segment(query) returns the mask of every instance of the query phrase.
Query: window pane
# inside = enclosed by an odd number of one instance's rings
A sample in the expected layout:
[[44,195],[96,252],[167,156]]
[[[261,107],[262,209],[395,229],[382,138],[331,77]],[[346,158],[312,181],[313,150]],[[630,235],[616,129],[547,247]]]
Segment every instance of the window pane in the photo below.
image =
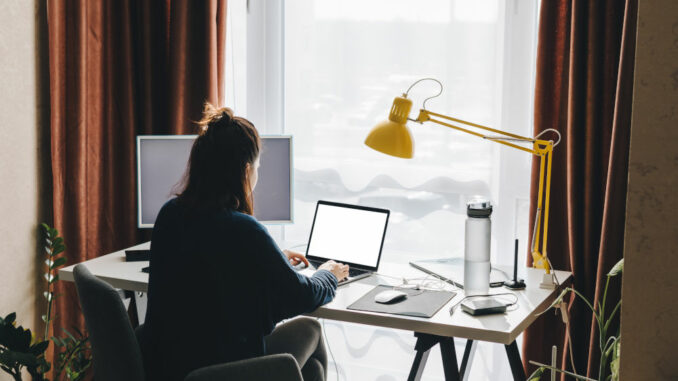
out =
[[[367,148],[362,141],[374,124],[387,118],[393,97],[402,94],[416,79],[434,76],[446,85],[443,94],[427,103],[427,109],[498,128],[501,90],[503,7],[498,0],[473,1],[423,0],[417,1],[302,0],[285,3],[285,130],[295,135],[295,224],[286,229],[286,239],[304,241],[307,237],[317,199],[327,199],[389,208],[393,212],[385,248],[418,253],[423,258],[463,254],[465,202],[475,195],[490,197],[493,175],[494,146],[475,137],[432,124],[409,124],[415,138],[415,158],[411,160],[393,158]],[[423,100],[439,91],[437,83],[426,81],[414,88],[409,94],[415,103],[411,118],[415,118]]]

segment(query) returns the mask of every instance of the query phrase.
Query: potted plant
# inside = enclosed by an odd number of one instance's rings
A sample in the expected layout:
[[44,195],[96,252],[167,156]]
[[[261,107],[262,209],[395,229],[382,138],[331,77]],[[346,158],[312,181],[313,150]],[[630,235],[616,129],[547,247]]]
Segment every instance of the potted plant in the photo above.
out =
[[[59,380],[64,376],[69,380],[77,381],[82,379],[92,364],[89,338],[78,330],[77,327],[73,327],[74,334],[62,327],[61,329],[66,336],[60,337],[53,336],[49,339],[54,342],[57,353],[57,359],[53,373],[54,380]],[[65,245],[57,230],[44,223],[41,225],[45,233],[45,251],[47,255],[46,263],[47,269],[45,276],[47,287],[44,296],[47,302],[46,314],[42,315],[42,319],[45,323],[45,329],[44,340],[48,339],[50,326],[53,319],[52,312],[52,305],[55,297],[54,288],[54,283],[58,281],[58,269],[66,264],[66,258],[59,255],[65,251]]]
[[[619,381],[620,333],[618,329],[615,335],[611,335],[609,332],[611,326],[621,308],[621,298],[615,305],[611,311],[606,309],[607,305],[608,290],[611,279],[623,273],[623,268],[624,260],[622,259],[616,263],[606,276],[606,282],[603,294],[603,298],[596,307],[585,297],[579,292],[573,288],[569,287],[565,288],[561,293],[545,312],[553,308],[559,308],[563,314],[563,319],[566,324],[567,333],[569,336],[569,317],[564,299],[569,293],[581,299],[592,312],[596,323],[598,327],[600,356],[598,378],[597,380],[564,370],[555,367],[555,364],[547,365],[532,361],[529,362],[540,367],[528,378],[528,381],[536,381],[540,380],[542,375],[547,371],[564,373],[576,379],[591,381]],[[569,351],[572,352],[571,346]]]
[[50,369],[50,365],[45,359],[44,355],[49,343],[48,341],[39,341],[35,339],[30,329],[25,329],[21,326],[16,326],[16,313],[11,313],[3,318],[0,316],[0,368],[11,375],[16,380],[22,380],[22,369],[25,368],[34,380],[44,380],[44,374]]
[[88,337],[74,327],[74,334],[62,327],[61,329],[65,336],[59,337],[54,336],[50,337],[49,332],[53,317],[53,302],[56,296],[54,292],[54,285],[58,280],[58,269],[66,264],[66,258],[61,255],[65,249],[64,243],[57,230],[50,227],[46,224],[42,224],[45,234],[46,271],[45,275],[46,283],[46,290],[43,294],[47,303],[46,312],[42,317],[45,327],[43,340],[37,340],[30,330],[16,325],[16,313],[11,313],[4,318],[0,318],[0,369],[8,373],[16,380],[22,380],[22,369],[26,370],[34,380],[45,380],[46,374],[51,370],[51,364],[45,359],[45,353],[51,341],[55,344],[56,360],[52,379],[82,380],[92,363]]

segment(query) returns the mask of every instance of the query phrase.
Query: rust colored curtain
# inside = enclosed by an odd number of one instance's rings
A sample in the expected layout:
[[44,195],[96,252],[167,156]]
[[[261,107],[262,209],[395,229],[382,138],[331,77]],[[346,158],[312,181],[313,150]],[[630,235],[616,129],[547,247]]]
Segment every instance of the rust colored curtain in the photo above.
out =
[[[203,101],[221,105],[224,99],[226,0],[189,1],[185,0],[143,1],[121,0],[48,0],[49,60],[54,224],[64,237],[68,263],[73,264],[124,248],[139,242],[145,234],[136,229],[135,172],[135,137],[139,134],[181,134],[194,132],[192,121],[200,119]],[[83,320],[73,284],[57,281],[54,328],[84,327]]]
[[[564,269],[574,272],[574,287],[591,300],[599,301],[604,285],[605,275],[623,255],[623,244],[631,114],[637,9],[637,0],[609,0],[593,1],[571,0],[550,0],[541,2],[538,43],[535,100],[535,134],[549,128],[555,128],[561,132],[564,140],[554,149],[551,205],[549,229],[548,255],[556,269]],[[527,363],[530,359],[550,364],[551,345],[556,345],[561,356],[559,365],[571,370],[567,339],[561,317],[547,312],[524,333],[523,359],[529,372],[535,369]],[[598,335],[591,311],[578,299],[569,301],[570,327],[574,364],[579,373],[598,379]],[[536,160],[532,172],[531,216],[535,213],[538,168]],[[621,296],[617,279],[607,300],[617,300]]]

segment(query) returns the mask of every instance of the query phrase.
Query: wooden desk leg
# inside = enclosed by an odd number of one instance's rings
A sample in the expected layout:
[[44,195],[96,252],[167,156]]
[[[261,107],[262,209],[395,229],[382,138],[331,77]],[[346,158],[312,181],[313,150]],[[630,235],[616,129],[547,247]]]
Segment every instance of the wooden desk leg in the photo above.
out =
[[407,381],[420,381],[425,364],[431,349],[435,345],[440,344],[442,358],[446,381],[460,381],[459,372],[453,338],[419,333],[415,333],[417,340],[415,345],[416,355]]
[[514,381],[526,381],[526,376],[521,359],[519,350],[515,341],[510,344],[505,346],[506,350]]
[[462,359],[459,372],[460,374],[460,379],[463,381],[468,381],[470,372],[469,370],[474,358],[476,350],[477,345],[477,341],[471,340],[467,340],[467,342]]

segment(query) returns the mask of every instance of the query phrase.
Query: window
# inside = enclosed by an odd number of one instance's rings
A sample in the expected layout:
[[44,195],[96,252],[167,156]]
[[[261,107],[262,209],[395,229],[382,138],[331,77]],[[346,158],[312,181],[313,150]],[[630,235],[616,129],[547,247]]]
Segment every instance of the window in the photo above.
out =
[[[294,134],[295,168],[295,224],[268,227],[272,234],[294,244],[307,241],[316,201],[320,199],[382,207],[392,210],[384,251],[386,261],[463,256],[465,202],[476,195],[488,198],[493,202],[492,263],[513,265],[513,239],[519,238],[523,264],[527,250],[528,201],[531,158],[528,154],[433,124],[409,124],[415,139],[415,158],[411,160],[396,159],[370,150],[362,142],[373,125],[387,118],[392,100],[416,80],[427,76],[439,79],[445,86],[442,96],[427,102],[427,109],[523,135],[531,135],[538,0],[293,0],[287,1],[229,0],[229,41],[234,57],[229,59],[235,111],[253,121],[261,132]],[[401,380],[407,377],[414,340],[410,333],[327,321],[326,328],[342,379],[375,379],[389,375]],[[470,378],[499,379],[510,372],[503,347],[481,342]],[[428,81],[417,86],[409,94],[414,103],[413,118],[425,98],[439,92],[436,83]],[[424,379],[439,379],[443,375],[438,353],[432,353]]]
[[[493,261],[511,264],[513,256],[513,239],[519,236],[524,249],[527,233],[519,218],[526,210],[529,187],[529,155],[437,125],[409,123],[415,139],[415,158],[411,160],[393,158],[368,149],[362,142],[372,126],[387,117],[392,100],[417,79],[430,76],[438,79],[446,86],[442,95],[428,102],[427,108],[441,113],[527,135],[532,131],[529,118],[519,121],[512,114],[517,111],[529,116],[532,103],[529,87],[521,95],[506,91],[510,85],[509,74],[530,85],[533,72],[531,61],[506,52],[507,9],[504,1],[394,0],[298,0],[286,2],[283,12],[284,38],[284,132],[295,136],[295,224],[286,228],[285,239],[303,242],[307,237],[316,200],[325,199],[383,207],[393,211],[384,249],[410,257],[433,258],[463,255],[465,203],[474,196],[488,197],[494,204]],[[435,82],[422,82],[409,95],[414,101],[413,119],[424,98],[439,92]],[[507,96],[520,98],[511,105],[519,110],[506,110]],[[528,37],[527,44],[533,44],[534,37]]]

